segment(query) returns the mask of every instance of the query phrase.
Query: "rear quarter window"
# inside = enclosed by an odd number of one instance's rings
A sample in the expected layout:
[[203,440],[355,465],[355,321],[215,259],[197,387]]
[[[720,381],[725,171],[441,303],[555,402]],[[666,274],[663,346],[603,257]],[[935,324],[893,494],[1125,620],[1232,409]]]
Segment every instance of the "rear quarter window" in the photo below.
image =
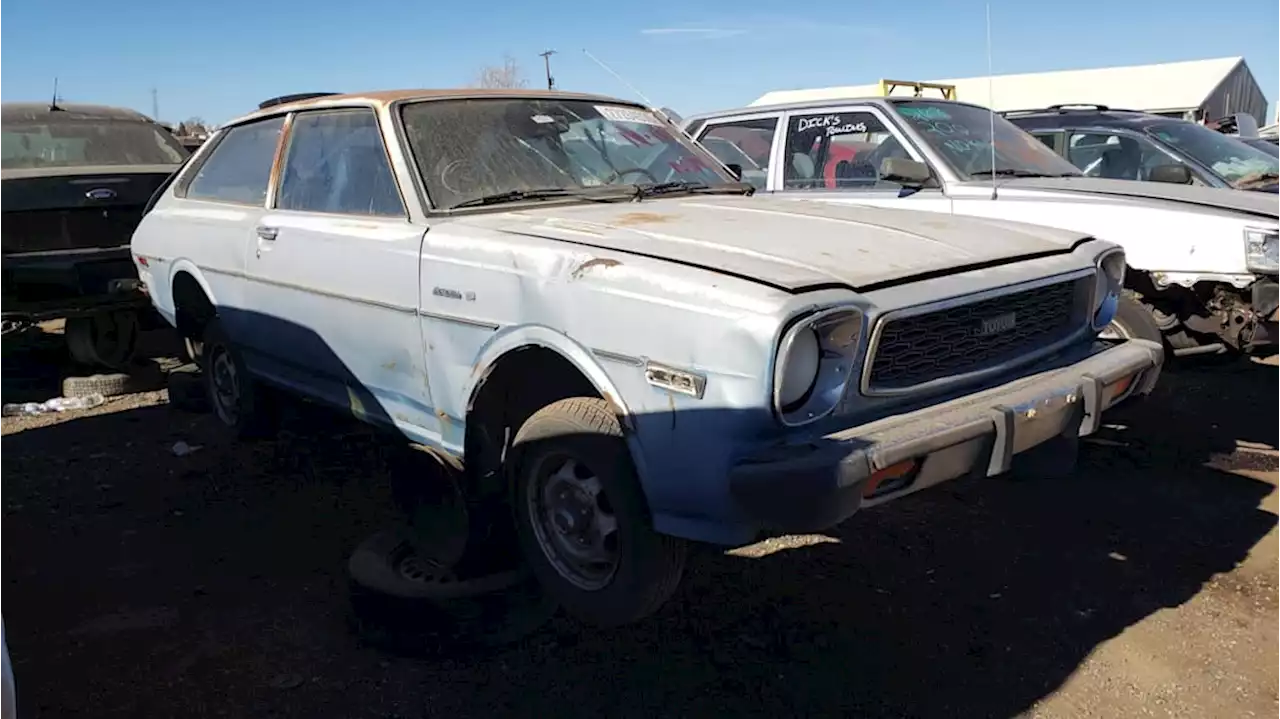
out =
[[264,205],[272,168],[285,117],[279,116],[231,128],[221,137],[178,194],[186,198],[239,204]]

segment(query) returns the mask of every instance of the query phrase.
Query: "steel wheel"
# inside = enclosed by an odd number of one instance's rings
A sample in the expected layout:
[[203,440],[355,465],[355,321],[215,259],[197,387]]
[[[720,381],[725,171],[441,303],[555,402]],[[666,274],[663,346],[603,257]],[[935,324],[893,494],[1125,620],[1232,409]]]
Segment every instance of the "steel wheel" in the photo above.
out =
[[229,426],[237,426],[240,416],[241,388],[240,378],[233,358],[226,346],[219,346],[214,349],[209,368],[211,395],[215,411],[223,422]]
[[559,454],[546,456],[527,476],[529,484],[525,496],[531,526],[542,552],[561,577],[582,590],[595,591],[607,586],[613,578],[619,563],[618,523],[599,478],[586,464],[570,456]]

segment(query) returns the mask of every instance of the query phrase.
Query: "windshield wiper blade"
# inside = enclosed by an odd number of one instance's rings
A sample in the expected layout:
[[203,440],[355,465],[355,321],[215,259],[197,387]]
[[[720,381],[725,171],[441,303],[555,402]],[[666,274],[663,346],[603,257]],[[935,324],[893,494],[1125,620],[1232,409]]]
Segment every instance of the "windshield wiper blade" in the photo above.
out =
[[672,181],[668,182],[635,185],[636,191],[636,196],[640,198],[680,192],[704,192],[742,194],[749,194],[754,191],[754,187],[748,183],[723,183],[712,186],[700,181]]
[[981,170],[968,173],[973,177],[984,176],[1013,177],[1036,178],[1067,177],[1077,176],[1073,174],[1063,173],[1056,174],[1044,173],[1032,171],[1008,168],[993,170]]
[[632,196],[627,192],[602,186],[591,188],[547,188],[524,190],[515,190],[487,195],[463,201],[452,206],[451,209],[483,206],[531,200],[549,199],[565,197],[580,197],[592,199],[628,199]]

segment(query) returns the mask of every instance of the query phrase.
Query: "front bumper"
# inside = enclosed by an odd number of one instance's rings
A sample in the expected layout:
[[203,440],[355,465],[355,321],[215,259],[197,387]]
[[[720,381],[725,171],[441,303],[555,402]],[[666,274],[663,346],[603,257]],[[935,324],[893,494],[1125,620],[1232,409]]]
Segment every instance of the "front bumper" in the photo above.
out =
[[1013,456],[1059,436],[1090,435],[1099,428],[1102,412],[1129,396],[1151,392],[1163,363],[1163,349],[1156,343],[1134,339],[1099,352],[1075,364],[1025,377],[1002,386],[915,411],[833,433],[816,442],[775,446],[740,461],[730,472],[730,490],[736,502],[752,520],[773,531],[817,531],[836,525],[864,506],[879,504],[960,476],[992,476],[1009,471]]

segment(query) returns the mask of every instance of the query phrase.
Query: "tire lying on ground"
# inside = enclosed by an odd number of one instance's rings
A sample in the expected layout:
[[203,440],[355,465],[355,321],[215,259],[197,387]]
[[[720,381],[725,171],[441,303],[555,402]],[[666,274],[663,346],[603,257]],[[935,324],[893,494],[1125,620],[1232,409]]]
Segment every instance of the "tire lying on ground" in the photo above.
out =
[[361,543],[349,558],[348,566],[352,626],[364,640],[388,650],[417,654],[459,649],[497,646],[516,641],[536,631],[551,619],[557,607],[526,570],[512,570],[470,578],[458,576],[452,568],[421,557],[414,549],[407,528],[394,528],[381,531]]
[[167,379],[167,386],[170,406],[178,410],[196,413],[209,413],[210,407],[205,382],[197,367],[193,365],[187,365],[169,372]]
[[63,397],[81,397],[97,394],[107,397],[157,390],[164,386],[163,376],[155,366],[138,366],[127,372],[96,374],[85,376],[74,376],[63,378],[61,392]]

